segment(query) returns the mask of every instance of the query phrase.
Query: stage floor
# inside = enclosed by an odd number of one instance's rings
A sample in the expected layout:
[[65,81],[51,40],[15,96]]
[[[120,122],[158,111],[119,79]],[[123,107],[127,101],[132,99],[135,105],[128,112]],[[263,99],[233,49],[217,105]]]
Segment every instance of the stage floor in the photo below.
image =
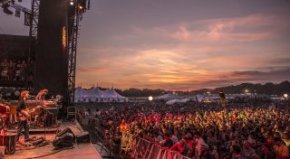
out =
[[[55,149],[51,143],[45,146],[32,149],[28,150],[20,150],[19,146],[16,146],[16,150],[15,154],[9,155],[5,155],[4,159],[30,159],[34,158],[49,159],[78,159],[82,158],[89,159],[102,159],[101,154],[97,151],[95,146],[91,143],[86,143],[74,144],[74,147],[69,149],[65,149],[61,151],[57,150],[53,150]],[[55,134],[47,134],[41,133],[43,134],[38,133],[40,134],[33,134],[29,136],[32,137],[44,137],[46,140],[51,141],[55,138]],[[61,127],[67,126],[68,125],[63,123]],[[75,124],[67,124],[71,126]],[[22,139],[21,137],[20,140]],[[22,142],[24,141],[19,141]]]

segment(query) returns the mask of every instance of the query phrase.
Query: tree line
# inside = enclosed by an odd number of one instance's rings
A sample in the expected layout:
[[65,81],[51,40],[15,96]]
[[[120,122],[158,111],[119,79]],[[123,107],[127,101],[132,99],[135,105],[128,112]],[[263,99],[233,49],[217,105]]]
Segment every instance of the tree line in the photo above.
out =
[[237,85],[232,85],[224,87],[220,87],[213,89],[203,89],[188,91],[172,91],[160,89],[145,89],[131,88],[122,90],[120,89],[115,89],[118,93],[124,96],[129,97],[140,97],[155,96],[159,96],[168,93],[175,93],[181,95],[191,95],[202,94],[210,92],[213,93],[217,93],[220,91],[224,91],[224,93],[229,94],[236,94],[245,93],[246,90],[250,93],[264,94],[273,95],[282,95],[286,93],[290,94],[290,82],[288,81],[284,81],[280,83],[276,83],[268,82],[264,84],[258,83],[252,84],[254,83],[244,83]]

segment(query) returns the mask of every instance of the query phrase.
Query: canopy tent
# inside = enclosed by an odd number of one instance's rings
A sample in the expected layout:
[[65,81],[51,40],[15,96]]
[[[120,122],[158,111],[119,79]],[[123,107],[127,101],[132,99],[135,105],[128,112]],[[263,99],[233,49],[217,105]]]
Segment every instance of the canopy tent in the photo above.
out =
[[166,102],[167,105],[170,105],[178,103],[186,103],[190,101],[190,99],[189,98],[186,98],[182,99],[173,99]]
[[113,89],[102,90],[98,88],[82,89],[84,88],[76,88],[75,93],[75,101],[76,103],[85,102],[127,102],[128,100],[128,98],[120,95]]
[[158,97],[155,98],[158,100],[162,100],[166,102],[166,104],[171,105],[169,104],[182,103],[186,103],[190,101],[197,101],[196,96],[180,95],[169,93],[162,95]]
[[157,97],[156,98],[156,99],[161,100],[167,101],[175,99],[180,99],[181,97],[175,94],[168,93]]

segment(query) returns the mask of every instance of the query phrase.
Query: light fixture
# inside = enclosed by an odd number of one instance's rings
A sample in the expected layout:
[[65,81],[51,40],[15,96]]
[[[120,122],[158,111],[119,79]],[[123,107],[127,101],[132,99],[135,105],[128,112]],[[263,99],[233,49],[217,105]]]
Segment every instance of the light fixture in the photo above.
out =
[[74,1],[70,1],[69,3],[72,7],[74,5]]
[[3,3],[2,5],[3,11],[4,13],[10,15],[14,13],[10,10],[9,9],[10,5],[7,3]]
[[149,96],[148,99],[149,101],[153,101],[153,97],[151,96]]

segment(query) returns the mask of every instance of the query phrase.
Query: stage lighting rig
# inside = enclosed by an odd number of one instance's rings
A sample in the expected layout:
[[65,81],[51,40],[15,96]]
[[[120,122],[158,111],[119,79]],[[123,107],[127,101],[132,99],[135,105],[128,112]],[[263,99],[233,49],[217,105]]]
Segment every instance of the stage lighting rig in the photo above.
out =
[[74,5],[74,1],[70,1],[69,3],[72,7]]
[[79,12],[83,12],[81,13],[85,12],[85,11],[90,9],[90,0],[77,0],[77,2],[76,0]]
[[14,4],[14,1],[4,0],[2,0],[1,3],[1,7],[3,8],[3,12],[6,14],[11,15],[13,14],[13,10],[12,12],[9,8],[11,4]]
[[[15,4],[15,0],[0,0],[0,4],[2,8],[4,13],[8,15],[12,15],[13,13],[14,12],[9,9],[12,8],[10,7],[15,8],[15,6],[19,6],[18,7],[20,6]],[[18,2],[22,2],[22,0],[18,0]],[[19,7],[22,8],[27,9],[21,6]]]

